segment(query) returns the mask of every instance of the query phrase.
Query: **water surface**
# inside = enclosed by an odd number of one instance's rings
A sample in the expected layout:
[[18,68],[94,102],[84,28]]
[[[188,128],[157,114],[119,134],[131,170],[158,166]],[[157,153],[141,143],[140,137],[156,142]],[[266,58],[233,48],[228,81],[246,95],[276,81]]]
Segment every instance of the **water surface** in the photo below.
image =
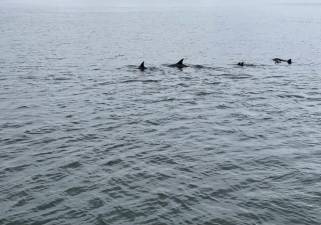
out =
[[[248,1],[202,1],[197,4],[191,1],[107,1],[52,1],[16,1],[2,1],[0,12],[0,224],[9,225],[48,224],[147,225],[180,224],[237,225],[320,224],[321,198],[321,154],[320,149],[321,129],[321,53],[320,6],[316,4],[289,3],[285,1],[264,2]],[[192,67],[181,70],[165,67],[183,57]],[[293,58],[293,65],[276,65],[270,60],[275,57]],[[150,69],[140,73],[134,66],[144,60]],[[257,66],[241,68],[233,64],[243,60]]]

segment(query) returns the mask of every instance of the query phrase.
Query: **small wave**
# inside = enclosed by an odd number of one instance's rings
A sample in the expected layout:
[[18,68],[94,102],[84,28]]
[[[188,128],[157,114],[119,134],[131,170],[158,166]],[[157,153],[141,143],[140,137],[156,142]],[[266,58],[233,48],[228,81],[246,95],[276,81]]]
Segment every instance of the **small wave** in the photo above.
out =
[[33,211],[37,212],[50,209],[54,207],[56,207],[64,201],[64,199],[62,198],[58,198],[53,200],[52,201],[43,203],[35,208],[34,207]]
[[223,73],[225,74],[221,74],[221,76],[234,80],[238,80],[251,78],[254,76],[247,74],[237,74],[227,73]]
[[159,80],[154,80],[150,79],[148,80],[141,80],[142,83],[157,83],[161,81]]
[[103,164],[105,166],[113,166],[121,163],[123,161],[120,159],[113,159],[115,160],[111,160]]
[[68,168],[74,169],[80,167],[81,167],[81,163],[79,162],[71,162],[73,163],[69,163],[65,165],[60,167],[60,168],[65,169],[70,169]]
[[213,92],[199,91],[200,92],[196,92],[195,95],[198,96],[204,96],[213,94]]
[[70,196],[75,196],[87,191],[87,187],[80,186],[78,187],[72,187],[64,191]]
[[289,94],[281,94],[283,95],[278,95],[278,97],[283,98],[295,98],[304,99],[305,97],[301,95],[291,94],[293,95]]

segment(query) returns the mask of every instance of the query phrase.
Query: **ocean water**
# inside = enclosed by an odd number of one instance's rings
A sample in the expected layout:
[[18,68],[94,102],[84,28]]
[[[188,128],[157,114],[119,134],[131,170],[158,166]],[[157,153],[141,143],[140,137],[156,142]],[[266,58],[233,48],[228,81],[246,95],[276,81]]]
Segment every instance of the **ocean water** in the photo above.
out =
[[[321,5],[316,1],[190,1],[149,1],[145,0],[119,1],[62,1],[2,0],[0,6],[0,225],[183,225],[187,224],[208,225],[319,225],[321,220],[321,44]],[[166,67],[182,58],[191,66],[182,70]],[[293,64],[274,65],[273,57],[292,58]],[[235,65],[238,61],[245,61],[255,66],[241,68]],[[148,69],[142,72],[135,68],[144,60]]]

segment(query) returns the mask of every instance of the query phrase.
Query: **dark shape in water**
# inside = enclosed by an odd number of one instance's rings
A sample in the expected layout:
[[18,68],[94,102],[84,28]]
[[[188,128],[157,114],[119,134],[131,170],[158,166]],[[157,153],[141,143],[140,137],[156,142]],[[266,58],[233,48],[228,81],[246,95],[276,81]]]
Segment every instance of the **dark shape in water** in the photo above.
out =
[[256,65],[252,64],[249,64],[242,61],[243,62],[238,62],[237,65],[243,67],[252,67],[250,66],[254,67]]
[[238,62],[237,64],[238,66],[242,66],[242,67],[246,64],[243,62]]
[[184,59],[181,59],[180,61],[175,64],[169,65],[169,67],[175,67],[181,69],[185,67],[189,67],[183,63]]
[[144,71],[146,69],[148,68],[146,66],[145,68],[144,62],[145,61],[143,61],[138,68],[139,70]]
[[274,64],[278,64],[282,62],[287,62],[288,64],[292,64],[292,59],[286,60],[278,58],[273,58],[275,59],[271,59],[276,63]]

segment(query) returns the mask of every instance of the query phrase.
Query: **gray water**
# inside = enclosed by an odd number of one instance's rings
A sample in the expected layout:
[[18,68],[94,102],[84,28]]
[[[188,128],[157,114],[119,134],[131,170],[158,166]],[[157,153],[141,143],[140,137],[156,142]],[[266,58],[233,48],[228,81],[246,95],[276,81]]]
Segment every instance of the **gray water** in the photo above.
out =
[[[321,5],[316,2],[258,1],[142,1],[57,1],[16,1],[1,0],[0,12],[0,225],[92,225],[175,225],[179,224],[220,225],[268,225],[295,224],[319,225],[321,220],[321,82]],[[191,67],[180,70],[169,68],[165,64],[177,62],[182,57]],[[273,57],[293,58],[293,65],[273,65]],[[142,73],[133,66],[144,60],[149,69]],[[257,66],[240,68],[234,64],[243,60]]]

